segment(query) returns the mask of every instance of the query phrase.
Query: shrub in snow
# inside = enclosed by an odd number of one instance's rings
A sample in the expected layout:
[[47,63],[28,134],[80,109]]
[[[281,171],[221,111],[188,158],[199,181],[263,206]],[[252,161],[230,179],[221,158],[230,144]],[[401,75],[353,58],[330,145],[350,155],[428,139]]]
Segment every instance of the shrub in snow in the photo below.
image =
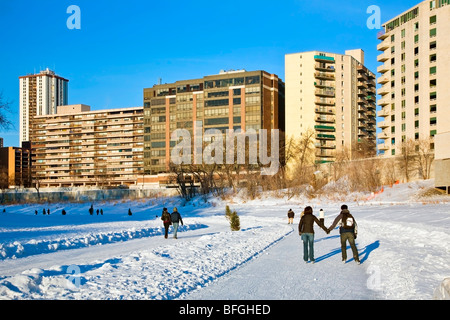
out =
[[233,213],[227,204],[225,215],[230,224],[230,227],[232,231],[239,231],[240,229],[240,219],[238,215],[234,210]]

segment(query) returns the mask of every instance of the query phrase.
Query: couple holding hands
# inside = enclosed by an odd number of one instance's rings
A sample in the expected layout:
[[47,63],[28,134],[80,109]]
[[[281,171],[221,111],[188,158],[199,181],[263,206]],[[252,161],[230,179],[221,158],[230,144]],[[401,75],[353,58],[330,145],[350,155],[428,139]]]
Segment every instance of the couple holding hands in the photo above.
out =
[[352,249],[354,261],[360,264],[358,252],[355,244],[355,240],[357,236],[357,225],[355,219],[350,213],[347,205],[342,205],[340,214],[336,218],[333,223],[329,228],[326,228],[323,222],[319,221],[317,217],[313,215],[313,209],[309,206],[305,208],[304,213],[299,224],[299,233],[304,245],[304,261],[313,263],[315,262],[314,255],[314,222],[324,230],[328,234],[335,228],[338,223],[340,223],[340,235],[342,256],[342,260],[345,264],[347,257],[346,242],[348,241]]

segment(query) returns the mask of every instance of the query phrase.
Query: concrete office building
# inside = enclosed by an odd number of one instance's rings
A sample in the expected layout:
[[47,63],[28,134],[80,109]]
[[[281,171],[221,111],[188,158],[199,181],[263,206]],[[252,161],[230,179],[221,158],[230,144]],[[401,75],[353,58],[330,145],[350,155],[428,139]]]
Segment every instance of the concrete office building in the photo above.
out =
[[20,146],[22,146],[22,142],[30,141],[32,126],[32,122],[35,116],[55,114],[57,106],[68,104],[68,80],[56,75],[55,73],[47,68],[46,70],[36,74],[19,77],[20,89],[19,87],[20,95],[19,103],[20,105],[20,131],[19,135],[20,142]]
[[364,66],[364,52],[358,49],[347,51],[343,54],[330,53],[317,51],[288,54],[285,57],[286,96],[286,139],[292,138],[297,139],[309,130],[313,130],[315,137],[316,155],[315,160],[317,164],[335,161],[336,152],[345,148],[352,153],[364,144],[369,156],[376,154],[376,94],[375,75]]
[[70,105],[68,106],[58,106],[56,114],[35,117],[32,139],[33,167],[33,185],[37,184],[41,187],[111,187],[123,185],[136,185],[138,179],[143,173],[143,107],[91,111],[88,105]]
[[194,125],[195,121],[201,121],[203,132],[208,129],[220,129],[224,134],[227,129],[257,130],[262,129],[279,129],[284,132],[284,83],[276,75],[261,71],[253,71],[238,70],[234,71],[223,71],[216,75],[206,76],[200,79],[178,81],[174,83],[157,85],[144,89],[144,141],[144,165],[146,174],[158,174],[168,172],[170,163],[170,153],[175,143],[170,140],[171,134],[177,129],[187,129],[193,138]]
[[377,92],[382,96],[378,103],[382,107],[377,116],[384,118],[377,126],[383,130],[377,137],[383,141],[379,148],[385,156],[394,156],[400,154],[402,142],[409,138],[415,140],[432,138],[441,132],[448,131],[450,124],[448,117],[450,110],[450,82],[448,75],[450,68],[450,2],[441,0],[427,0],[383,24],[383,29],[378,36],[379,42],[377,49],[382,52],[378,57],[378,61],[384,63],[376,70],[381,74],[377,82],[383,86]]

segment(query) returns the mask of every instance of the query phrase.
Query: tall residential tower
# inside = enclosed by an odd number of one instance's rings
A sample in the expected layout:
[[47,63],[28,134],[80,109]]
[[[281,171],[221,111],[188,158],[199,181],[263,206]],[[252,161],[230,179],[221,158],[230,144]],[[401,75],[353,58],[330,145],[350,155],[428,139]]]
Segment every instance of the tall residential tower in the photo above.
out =
[[68,80],[56,75],[53,71],[47,69],[37,74],[19,77],[20,87],[20,142],[21,147],[23,142],[30,141],[31,137],[30,131],[32,130],[32,120],[37,116],[55,114],[57,106],[66,105],[68,104]]
[[375,155],[376,149],[376,113],[376,94],[375,75],[364,66],[364,52],[359,49],[346,51],[344,55],[317,51],[289,54],[285,56],[286,96],[286,139],[293,138],[299,138],[310,129],[315,133],[316,159],[317,164],[335,161],[336,151],[346,148],[351,152],[358,149],[360,143],[365,143],[365,148],[369,150],[369,155]]
[[[379,66],[377,71],[381,74],[377,82],[383,86],[377,92],[382,96],[379,102],[381,108],[377,116],[384,118],[378,125],[382,130],[378,136],[383,142],[379,147],[385,156],[394,156],[400,154],[402,142],[407,139],[420,140],[432,138],[441,131],[449,131],[450,125],[450,81],[448,75],[450,71],[450,0],[426,0],[387,22],[383,25],[384,29],[378,34],[379,43],[377,49],[382,52],[378,57],[378,61],[384,63]],[[431,141],[432,149],[435,143]]]

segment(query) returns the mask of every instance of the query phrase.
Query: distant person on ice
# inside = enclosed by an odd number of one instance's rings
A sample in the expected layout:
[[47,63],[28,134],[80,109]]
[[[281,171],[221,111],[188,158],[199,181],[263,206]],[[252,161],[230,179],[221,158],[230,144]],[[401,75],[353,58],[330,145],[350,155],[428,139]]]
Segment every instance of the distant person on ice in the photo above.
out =
[[328,228],[328,232],[334,229],[340,221],[340,238],[341,242],[342,260],[345,264],[347,257],[347,251],[346,244],[347,239],[351,247],[354,259],[356,263],[360,264],[359,256],[357,248],[355,242],[357,235],[357,225],[355,220],[348,210],[348,206],[344,204],[341,207],[341,213],[337,216],[332,225]]
[[163,210],[162,214],[161,219],[163,222],[163,223],[165,230],[165,237],[167,240],[168,236],[168,233],[169,227],[172,223],[171,221],[171,217],[170,213],[169,213],[167,208],[163,208]]
[[319,221],[323,224],[321,225],[325,226],[324,221],[324,210],[322,209],[320,209],[319,214]]
[[174,236],[173,234],[174,239],[177,239],[177,234],[180,221],[182,226],[183,224],[184,226],[182,218],[176,207],[174,207],[173,212],[171,215],[171,220],[173,225],[174,231]]
[[290,208],[287,214],[288,216],[288,224],[293,224],[293,220],[295,215],[294,211],[291,209]]
[[299,235],[300,235],[304,245],[304,254],[303,258],[306,263],[308,260],[313,263],[315,262],[314,255],[314,222],[320,227],[327,233],[329,232],[320,222],[317,217],[313,215],[313,208],[309,206],[304,209],[304,214],[300,220],[299,227]]

